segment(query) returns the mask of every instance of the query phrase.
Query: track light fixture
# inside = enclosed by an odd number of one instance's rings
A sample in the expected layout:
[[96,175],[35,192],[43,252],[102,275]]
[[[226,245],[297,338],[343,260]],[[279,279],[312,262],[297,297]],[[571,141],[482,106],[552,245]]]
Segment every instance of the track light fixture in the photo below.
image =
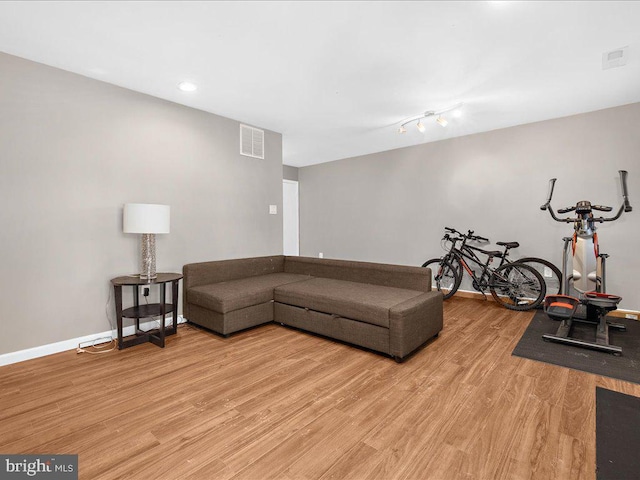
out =
[[446,127],[448,123],[448,121],[444,118],[440,114],[436,120],[437,123],[443,127]]
[[460,118],[460,108],[464,104],[460,103],[453,106],[441,110],[433,111],[427,111],[422,114],[412,117],[404,121],[400,126],[397,133],[406,133],[406,129],[405,126],[410,123],[417,121],[416,127],[422,134],[427,130],[421,119],[429,117],[436,116],[436,123],[443,127],[447,126],[449,122],[442,114],[448,112],[453,112],[452,116],[456,118]]

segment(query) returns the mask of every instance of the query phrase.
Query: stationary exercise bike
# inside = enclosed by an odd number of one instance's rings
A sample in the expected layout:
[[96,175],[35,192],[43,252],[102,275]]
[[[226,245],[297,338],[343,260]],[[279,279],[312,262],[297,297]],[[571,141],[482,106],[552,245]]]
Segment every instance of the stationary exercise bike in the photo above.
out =
[[[563,283],[560,294],[546,296],[544,303],[544,310],[551,318],[562,321],[556,333],[543,335],[544,340],[568,344],[608,352],[620,356],[622,352],[621,347],[609,344],[609,328],[625,331],[624,325],[607,321],[605,316],[616,308],[622,297],[606,293],[605,263],[608,255],[600,252],[596,227],[596,223],[612,222],[620,218],[623,212],[631,212],[632,208],[629,202],[626,182],[627,172],[620,169],[619,173],[623,199],[623,203],[614,217],[594,217],[594,211],[605,212],[613,211],[612,207],[592,204],[588,201],[579,201],[574,206],[558,209],[557,214],[575,213],[574,217],[558,218],[550,204],[556,179],[550,179],[547,202],[541,206],[541,210],[547,210],[555,221],[574,224],[574,232],[572,236],[563,238],[564,244],[562,266]],[[596,325],[596,334],[595,341],[589,341],[572,337],[571,333],[574,321],[589,323]],[[577,292],[577,296],[571,296],[572,288]],[[569,260],[572,260],[571,273],[569,273]]]

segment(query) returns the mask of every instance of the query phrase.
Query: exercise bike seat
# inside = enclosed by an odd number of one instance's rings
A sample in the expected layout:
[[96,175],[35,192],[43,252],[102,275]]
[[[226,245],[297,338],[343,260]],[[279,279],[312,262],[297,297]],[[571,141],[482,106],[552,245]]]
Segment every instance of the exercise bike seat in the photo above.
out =
[[564,295],[550,295],[545,297],[544,306],[544,312],[550,317],[557,320],[562,320],[572,318],[577,308],[582,303],[579,299],[575,297]]
[[506,247],[510,249],[513,248],[518,248],[519,246],[519,242],[496,242],[497,245]]

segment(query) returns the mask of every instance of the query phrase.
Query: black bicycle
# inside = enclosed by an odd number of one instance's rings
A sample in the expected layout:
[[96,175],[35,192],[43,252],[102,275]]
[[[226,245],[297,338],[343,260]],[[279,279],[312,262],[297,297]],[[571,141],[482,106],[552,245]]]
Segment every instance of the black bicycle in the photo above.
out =
[[[433,282],[446,299],[454,295],[458,290],[465,270],[471,278],[473,287],[484,295],[487,288],[491,293],[493,298],[504,307],[514,310],[528,310],[538,307],[544,299],[546,291],[545,279],[535,268],[519,261],[515,262],[506,262],[509,249],[519,246],[517,242],[498,242],[506,251],[489,251],[468,244],[467,241],[488,242],[486,238],[476,235],[470,230],[465,234],[447,226],[443,242],[450,244],[448,252],[441,258],[428,260],[421,266],[431,268]],[[495,268],[489,266],[495,258],[500,258],[502,262]],[[486,255],[484,262],[477,254]]]
[[[542,276],[545,283],[546,291],[546,295],[556,295],[561,293],[562,287],[562,273],[560,269],[552,263],[544,259],[536,257],[525,257],[518,259],[513,259],[509,258],[509,250],[520,246],[519,242],[496,242],[497,245],[504,247],[504,252],[492,252],[496,257],[501,258],[500,266],[506,262],[517,263],[523,263],[535,269]],[[446,227],[447,232],[460,236],[463,234],[454,229]],[[443,239],[443,248],[448,251],[450,247],[445,244],[450,237],[446,235]],[[462,276],[462,267],[455,259],[453,262],[454,266],[458,267],[458,270]],[[485,237],[475,236],[475,238],[483,242],[490,242]],[[435,263],[436,259],[431,259],[424,263],[423,267],[430,263]]]

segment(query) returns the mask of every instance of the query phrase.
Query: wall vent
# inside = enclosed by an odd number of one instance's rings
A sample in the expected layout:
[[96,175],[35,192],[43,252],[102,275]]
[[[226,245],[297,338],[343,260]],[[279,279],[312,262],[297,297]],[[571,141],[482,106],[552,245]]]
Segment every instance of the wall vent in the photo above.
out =
[[626,65],[628,57],[628,45],[602,54],[602,70],[618,67]]
[[240,154],[246,156],[255,158],[264,159],[264,131],[256,128],[241,124],[240,127]]

